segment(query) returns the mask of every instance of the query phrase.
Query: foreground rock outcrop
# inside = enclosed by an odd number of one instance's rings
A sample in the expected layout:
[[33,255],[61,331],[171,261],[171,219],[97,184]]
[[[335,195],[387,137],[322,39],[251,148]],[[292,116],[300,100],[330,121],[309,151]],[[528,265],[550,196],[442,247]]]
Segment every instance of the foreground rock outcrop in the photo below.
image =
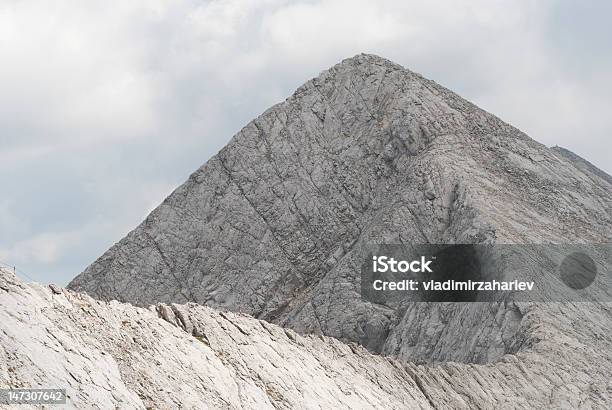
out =
[[99,302],[88,296],[67,291],[56,294],[48,286],[21,283],[9,272],[0,270],[0,388],[40,387],[45,388],[66,388],[70,406],[80,408],[249,408],[253,409],[270,408],[429,408],[430,404],[409,370],[355,346],[348,346],[331,338],[305,337],[262,321],[231,313],[223,313],[201,306],[160,305],[147,309],[114,302]]
[[80,408],[300,408],[581,408],[609,408],[612,396],[609,326],[612,309],[609,305],[588,305],[587,309],[570,304],[550,304],[547,316],[530,304],[517,307],[523,316],[521,332],[526,339],[520,352],[502,357],[495,363],[483,365],[447,363],[434,366],[418,365],[373,354],[354,344],[348,345],[324,336],[301,336],[290,330],[243,315],[218,311],[198,305],[158,304],[147,309],[116,302],[97,301],[86,295],[32,283],[23,284],[9,272],[0,269],[0,388],[39,387],[68,389],[68,406]]

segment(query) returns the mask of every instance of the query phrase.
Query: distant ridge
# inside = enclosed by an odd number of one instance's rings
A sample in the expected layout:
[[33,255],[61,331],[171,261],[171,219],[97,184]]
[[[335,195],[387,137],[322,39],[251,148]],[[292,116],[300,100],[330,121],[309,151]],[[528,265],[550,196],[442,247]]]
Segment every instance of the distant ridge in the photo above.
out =
[[592,174],[596,175],[607,182],[612,186],[612,176],[607,173],[594,165],[590,162],[580,156],[565,148],[558,146],[554,146],[550,148],[558,153],[562,155],[569,160],[579,169],[584,171],[588,174]]

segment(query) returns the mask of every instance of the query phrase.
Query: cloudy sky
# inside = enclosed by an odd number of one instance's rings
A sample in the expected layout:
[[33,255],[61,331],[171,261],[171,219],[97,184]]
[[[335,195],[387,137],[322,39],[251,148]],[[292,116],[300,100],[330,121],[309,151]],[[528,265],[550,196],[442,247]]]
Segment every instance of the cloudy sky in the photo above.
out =
[[221,148],[242,126],[273,104],[286,98],[302,83],[342,59],[363,52],[381,55],[439,82],[519,128],[544,144],[565,146],[612,174],[612,24],[612,1],[465,1],[249,1],[166,1],[162,0],[112,1],[0,0],[0,260],[18,267],[32,280],[65,284],[136,225],[187,176]]

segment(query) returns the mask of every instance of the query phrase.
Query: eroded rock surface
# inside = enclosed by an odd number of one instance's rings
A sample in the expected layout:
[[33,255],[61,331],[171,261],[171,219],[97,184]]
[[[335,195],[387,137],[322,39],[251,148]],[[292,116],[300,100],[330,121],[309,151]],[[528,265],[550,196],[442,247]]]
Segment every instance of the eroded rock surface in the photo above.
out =
[[417,385],[409,370],[382,357],[372,355],[357,345],[349,346],[331,338],[315,336],[305,337],[266,322],[233,313],[224,313],[200,306],[160,305],[146,309],[116,302],[107,303],[65,290],[59,294],[47,286],[21,283],[9,272],[0,271],[0,388],[66,388],[70,408],[188,408],[251,409],[274,408],[430,408],[430,403]]
[[515,306],[522,318],[520,332],[523,342],[520,351],[502,356],[497,362],[484,365],[453,363],[421,365],[372,354],[356,344],[349,345],[325,336],[302,336],[288,329],[243,315],[220,311],[194,304],[158,304],[145,309],[121,303],[97,301],[87,295],[36,284],[22,284],[9,272],[0,270],[0,388],[39,387],[68,389],[68,407],[85,408],[283,408],[382,408],[389,409],[422,408],[610,408],[612,396],[609,326],[612,309],[608,304],[547,304],[545,314],[540,307],[529,303]]
[[439,85],[393,63],[373,55],[358,55],[333,67],[306,83],[284,102],[274,106],[246,126],[222,149],[149,215],[146,220],[70,283],[69,287],[106,300],[117,299],[139,305],[191,302],[241,312],[305,333],[316,333],[360,343],[375,352],[394,353],[408,360],[431,362],[450,361],[486,363],[518,350],[522,341],[517,333],[524,316],[512,302],[499,305],[426,304],[378,305],[362,300],[359,293],[360,249],[370,243],[604,243],[612,241],[612,187],[609,176],[560,150],[548,148]]

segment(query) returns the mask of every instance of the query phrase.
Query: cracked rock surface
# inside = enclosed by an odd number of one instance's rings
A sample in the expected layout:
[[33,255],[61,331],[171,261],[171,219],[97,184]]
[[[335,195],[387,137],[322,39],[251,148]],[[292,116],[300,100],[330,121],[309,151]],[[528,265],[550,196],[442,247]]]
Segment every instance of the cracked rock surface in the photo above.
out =
[[[291,97],[269,109],[242,129],[227,146],[194,173],[137,227],[72,281],[68,287],[105,300],[116,299],[138,305],[191,302],[246,314],[305,333],[322,334],[361,344],[374,352],[399,356],[407,360],[432,363],[451,361],[486,364],[521,349],[523,313],[510,301],[503,304],[409,304],[391,307],[361,300],[359,272],[363,247],[372,243],[608,243],[612,241],[612,186],[610,177],[577,156],[559,148],[550,149],[436,83],[380,57],[362,54],[341,62],[300,87]],[[568,320],[577,320],[581,309],[569,309]]]
[[86,295],[63,290],[59,295],[47,286],[21,283],[9,272],[0,269],[0,388],[67,388],[68,406],[79,408],[194,408],[247,408],[251,409],[274,408],[430,408],[429,402],[413,378],[414,369],[401,366],[355,345],[349,346],[331,338],[315,336],[303,337],[290,330],[239,314],[219,312],[207,307],[192,305],[159,305],[146,309],[116,302],[100,302]]
[[[163,304],[142,308],[123,303],[98,301],[86,295],[33,283],[22,284],[11,272],[0,270],[0,388],[38,387],[67,389],[68,407],[85,408],[282,408],[382,408],[389,409],[422,408],[609,408],[612,398],[609,328],[611,306],[590,304],[587,310],[571,304],[549,304],[546,314],[529,303],[515,307],[523,314],[522,327],[531,328],[520,352],[504,355],[496,363],[482,364],[444,363],[436,365],[421,365],[372,354],[362,347],[323,336],[302,336],[290,330],[245,315],[221,311],[195,304]],[[558,328],[568,331],[559,336]]]
[[507,299],[484,303],[415,303],[414,299],[380,305],[360,298],[360,268],[364,249],[371,244],[612,243],[612,177],[576,155],[560,147],[549,148],[441,86],[381,57],[363,54],[343,61],[301,86],[294,94],[245,126],[226,147],[195,172],[141,223],[69,284],[71,290],[21,283],[5,271],[0,276],[0,385],[68,387],[72,406],[198,408],[205,402],[210,408],[429,408],[611,408],[612,402],[611,303],[520,302]]

